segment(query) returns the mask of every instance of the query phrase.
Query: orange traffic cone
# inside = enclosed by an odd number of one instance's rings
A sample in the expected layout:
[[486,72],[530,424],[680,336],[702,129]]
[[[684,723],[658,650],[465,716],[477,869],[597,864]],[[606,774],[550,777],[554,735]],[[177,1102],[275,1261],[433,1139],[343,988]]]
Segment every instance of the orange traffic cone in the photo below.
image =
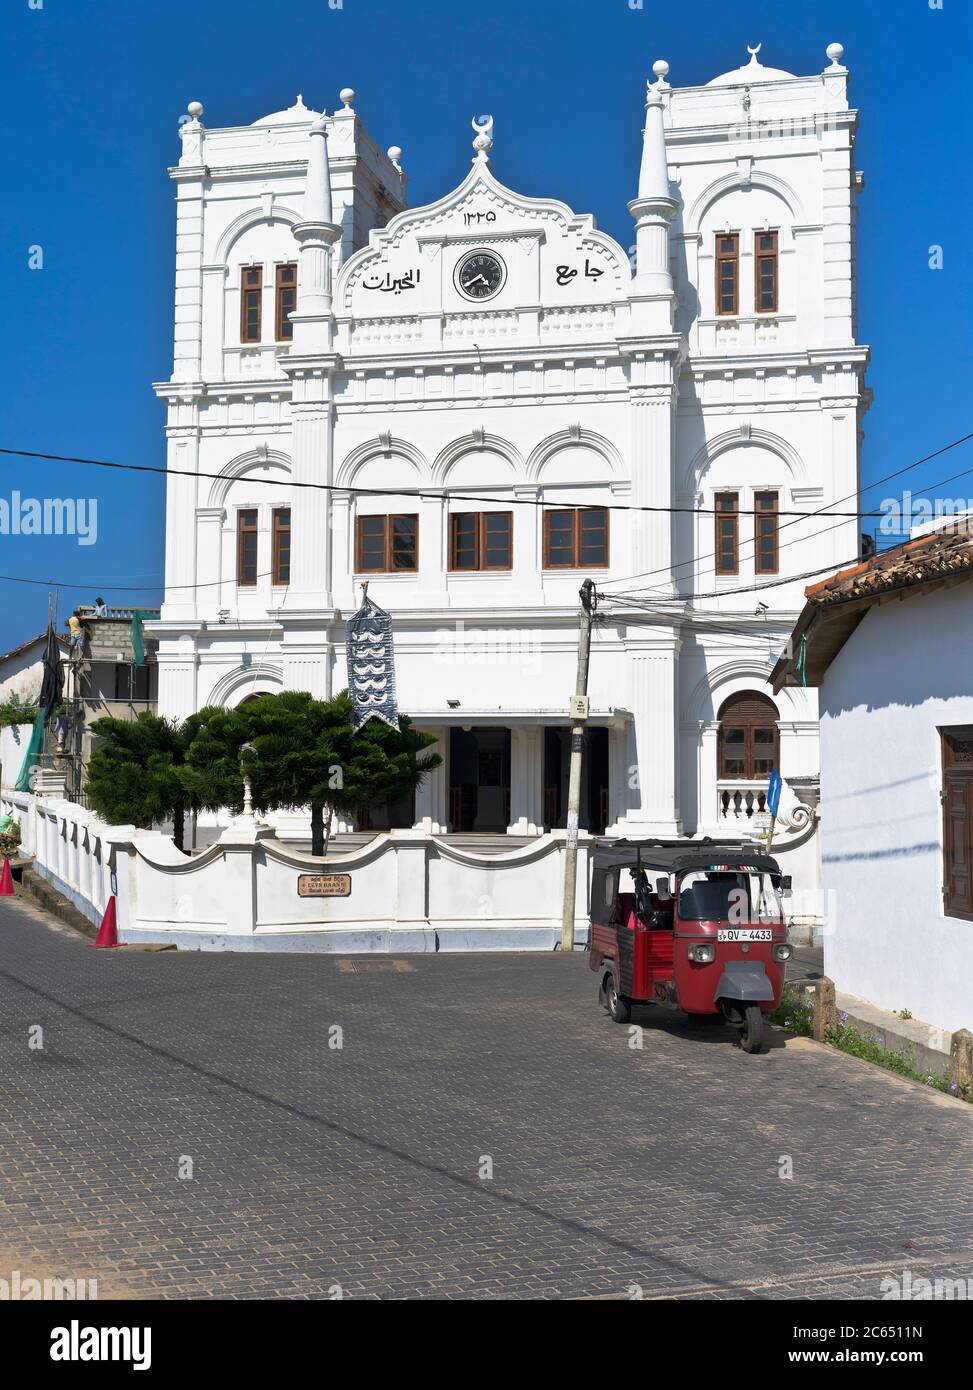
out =
[[118,947],[115,899],[114,894],[109,898],[97,938],[91,945],[95,947],[106,948]]
[[14,895],[14,890],[10,865],[9,860],[4,859],[2,873],[0,873],[0,896],[10,896]]

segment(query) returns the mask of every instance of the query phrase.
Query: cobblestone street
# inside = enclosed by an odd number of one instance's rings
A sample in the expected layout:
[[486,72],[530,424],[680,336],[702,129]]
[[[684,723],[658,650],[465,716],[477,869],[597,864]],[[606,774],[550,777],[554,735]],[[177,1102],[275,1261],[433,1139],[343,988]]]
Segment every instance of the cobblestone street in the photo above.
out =
[[[644,1297],[877,1298],[884,1275],[973,1276],[973,1113],[957,1103],[808,1042],[772,1031],[767,1054],[747,1057],[731,1032],[635,1011],[644,1032],[642,1051],[600,1010],[586,956],[489,954],[359,958],[95,950],[26,904],[6,900],[0,909],[0,1274],[97,1278],[101,1297],[332,1297],[508,1297]],[[778,1176],[785,1155],[793,1160],[793,1180]],[[34,1026],[43,1029],[43,1049],[29,1046]],[[335,1024],[343,1047],[329,1046]]]

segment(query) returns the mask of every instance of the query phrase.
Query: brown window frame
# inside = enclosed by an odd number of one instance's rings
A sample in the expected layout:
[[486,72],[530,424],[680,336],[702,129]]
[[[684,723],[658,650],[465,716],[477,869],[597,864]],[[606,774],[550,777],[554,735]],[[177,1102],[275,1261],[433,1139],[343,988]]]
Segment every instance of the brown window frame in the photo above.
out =
[[[290,544],[291,530],[291,507],[278,507],[273,509],[272,549],[272,585],[280,587],[289,586],[290,580],[291,548]],[[286,578],[283,573],[285,563],[282,559],[282,537],[286,534],[287,539],[286,554]]]
[[[257,508],[248,507],[239,509],[237,516],[237,587],[256,587],[258,582],[259,552],[259,513]],[[253,571],[253,578],[245,578],[245,566],[244,553],[245,537],[254,536]],[[244,521],[246,517],[253,517],[252,525]]]
[[[779,234],[776,230],[770,231],[757,230],[754,234],[754,309],[756,313],[779,313]],[[772,266],[772,304],[768,306],[761,305],[761,261],[770,261]],[[760,237],[772,237],[774,248],[770,251],[758,251]]]
[[[716,315],[720,317],[734,317],[739,315],[740,283],[740,234],[734,233],[716,233],[715,264]],[[728,309],[723,309],[722,278],[722,268],[724,264],[733,264],[733,307]],[[725,239],[732,240],[734,248],[732,253],[721,250],[721,242]]]
[[[277,265],[275,273],[275,341],[280,342],[290,342],[293,337],[293,325],[286,316],[297,309],[297,262]],[[293,293],[293,305],[285,312],[283,307],[284,295],[289,292]],[[285,270],[293,273],[293,281],[289,284],[282,284],[282,274]]]
[[[763,781],[769,774],[756,770],[757,755],[754,734],[756,730],[774,729],[771,748],[771,766],[780,772],[780,731],[778,725],[780,714],[772,700],[757,691],[743,691],[725,700],[718,713],[718,781]],[[745,767],[742,773],[728,771],[725,732],[732,730],[744,730],[742,761]]]
[[[475,513],[461,512],[451,513],[449,519],[449,571],[453,573],[508,572],[513,568],[513,513],[496,511]],[[507,524],[507,562],[502,564],[491,564],[487,562],[487,518],[503,517]],[[474,541],[474,564],[461,566],[457,562],[457,523],[461,518],[473,517],[476,521]]]
[[[262,337],[263,266],[245,266],[241,267],[240,286],[240,344],[261,343]],[[248,297],[251,293],[256,295],[256,337],[248,337]],[[246,285],[246,277],[250,274],[257,274],[258,282],[256,286]]]
[[[608,507],[597,507],[577,508],[550,508],[544,511],[543,536],[543,568],[551,570],[594,569],[607,569],[610,565],[610,519]],[[604,560],[600,562],[583,561],[581,553],[582,537],[581,519],[584,514],[601,513],[604,519]],[[550,555],[550,535],[551,521],[554,515],[573,514],[572,547],[571,562],[566,564],[552,562]]]
[[[946,917],[973,922],[973,726],[940,727],[942,765],[943,910]],[[957,837],[960,842],[961,857],[957,855]],[[957,892],[957,881],[961,886]]]
[[[754,493],[754,537],[755,573],[760,575],[779,574],[779,493],[772,490],[763,490]],[[763,538],[761,523],[768,521],[772,523],[768,529],[772,542],[772,560],[770,565],[765,566],[762,561],[762,542]],[[773,504],[769,507],[761,507],[763,499],[769,499]]]
[[[714,508],[715,574],[719,576],[739,576],[739,492],[726,490],[714,494]],[[724,567],[722,562],[723,550],[721,534],[721,523],[729,517],[733,520],[733,539],[732,543],[733,559],[733,567]],[[732,508],[720,508],[720,502],[724,499],[732,499],[733,504]]]
[[[413,574],[418,572],[419,564],[419,521],[418,514],[370,514],[358,516],[356,520],[356,573],[367,574]],[[363,529],[364,523],[379,520],[383,521],[383,566],[366,568],[363,564]],[[394,566],[394,522],[403,520],[414,522],[414,563],[409,566]]]

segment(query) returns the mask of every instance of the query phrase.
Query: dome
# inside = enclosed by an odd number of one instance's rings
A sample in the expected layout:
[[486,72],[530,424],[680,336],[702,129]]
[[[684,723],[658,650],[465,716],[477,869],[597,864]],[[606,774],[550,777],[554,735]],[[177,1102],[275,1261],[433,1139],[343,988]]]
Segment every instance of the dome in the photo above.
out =
[[754,48],[747,47],[751,58],[748,64],[714,78],[705,85],[709,87],[750,84],[794,79],[796,75],[776,68],[766,67],[759,63],[757,55],[763,45],[759,44]]
[[302,95],[298,94],[295,104],[291,108],[272,113],[250,124],[254,126],[270,126],[303,123],[309,123],[322,117],[325,113],[312,110],[304,105]]

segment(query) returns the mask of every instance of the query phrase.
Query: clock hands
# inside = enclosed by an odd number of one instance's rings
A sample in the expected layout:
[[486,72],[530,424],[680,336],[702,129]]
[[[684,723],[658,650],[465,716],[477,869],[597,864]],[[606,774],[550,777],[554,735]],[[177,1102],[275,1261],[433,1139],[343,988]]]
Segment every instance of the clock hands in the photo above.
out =
[[468,289],[470,288],[479,281],[489,288],[489,283],[482,274],[478,274],[478,275],[466,281],[464,286]]

